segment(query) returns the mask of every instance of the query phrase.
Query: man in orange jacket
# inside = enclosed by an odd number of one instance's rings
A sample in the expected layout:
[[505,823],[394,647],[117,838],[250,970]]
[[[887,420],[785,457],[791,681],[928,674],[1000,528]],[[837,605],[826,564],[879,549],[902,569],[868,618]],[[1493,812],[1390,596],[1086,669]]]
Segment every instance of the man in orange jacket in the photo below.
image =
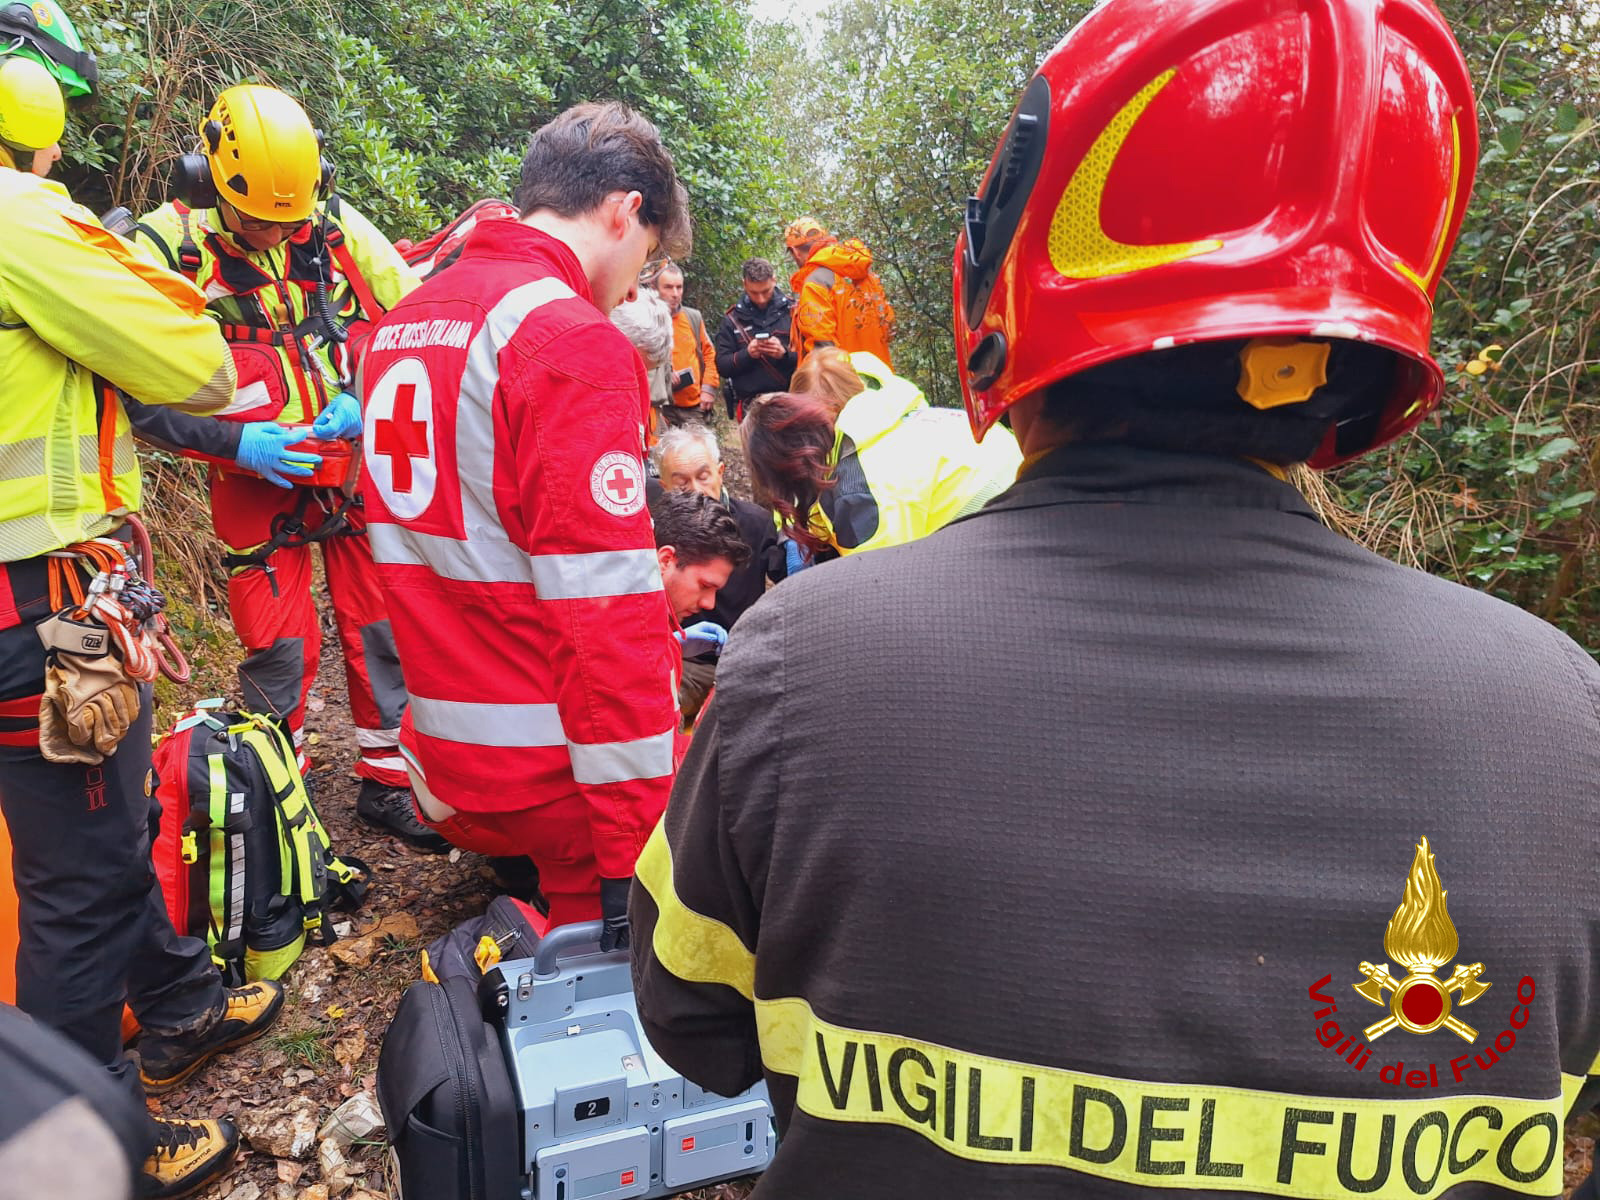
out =
[[795,298],[791,344],[800,364],[818,346],[833,345],[846,352],[870,351],[892,367],[889,344],[893,337],[895,314],[877,274],[872,271],[872,253],[858,238],[841,242],[813,217],[795,219],[785,230],[785,244],[798,269],[790,279]]
[[675,263],[669,262],[656,274],[654,288],[671,309],[673,324],[672,383],[671,406],[660,406],[668,424],[681,425],[691,418],[706,420],[714,408],[721,383],[715,363],[715,353],[700,312],[683,304],[685,278],[682,269]]

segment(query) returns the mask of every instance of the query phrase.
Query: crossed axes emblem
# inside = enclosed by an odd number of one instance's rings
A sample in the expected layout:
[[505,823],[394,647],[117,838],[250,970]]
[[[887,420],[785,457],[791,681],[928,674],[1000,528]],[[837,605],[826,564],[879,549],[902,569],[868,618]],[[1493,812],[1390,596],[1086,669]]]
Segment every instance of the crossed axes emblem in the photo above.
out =
[[[1470,1043],[1475,1040],[1478,1031],[1450,1014],[1451,994],[1460,990],[1459,1004],[1466,1005],[1477,999],[1493,985],[1479,982],[1485,964],[1457,965],[1449,978],[1441,983],[1430,971],[1410,973],[1400,982],[1388,973],[1388,963],[1374,964],[1363,961],[1358,968],[1367,979],[1353,989],[1374,1004],[1385,1005],[1384,991],[1394,992],[1387,1002],[1391,1015],[1367,1027],[1364,1032],[1369,1041],[1375,1040],[1400,1025],[1415,1033],[1426,1033],[1442,1026]],[[1436,992],[1441,1014],[1430,1023],[1422,1024],[1407,1018],[1403,1010],[1405,998],[1416,988]]]

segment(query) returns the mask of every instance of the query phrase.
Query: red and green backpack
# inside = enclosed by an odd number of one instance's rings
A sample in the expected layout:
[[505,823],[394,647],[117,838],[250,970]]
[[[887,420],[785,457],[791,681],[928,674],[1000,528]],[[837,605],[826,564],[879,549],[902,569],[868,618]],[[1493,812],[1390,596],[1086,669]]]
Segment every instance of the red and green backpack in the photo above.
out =
[[367,867],[356,858],[335,856],[297,766],[291,738],[273,717],[224,709],[222,700],[210,700],[183,715],[154,751],[155,788],[162,807],[161,827],[153,848],[153,863],[177,932],[205,938],[230,987],[248,980],[277,979],[299,958],[308,936],[321,945],[334,941],[328,911],[359,906],[369,886]]

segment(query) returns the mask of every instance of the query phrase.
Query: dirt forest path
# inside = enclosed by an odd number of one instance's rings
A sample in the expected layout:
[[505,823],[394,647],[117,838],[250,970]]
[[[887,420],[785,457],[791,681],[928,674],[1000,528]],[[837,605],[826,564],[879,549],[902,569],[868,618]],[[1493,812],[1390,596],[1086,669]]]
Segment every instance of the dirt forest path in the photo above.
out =
[[[480,914],[497,891],[485,861],[472,853],[428,854],[369,826],[355,816],[355,736],[345,698],[344,670],[328,606],[322,603],[323,653],[306,721],[313,797],[336,851],[355,855],[370,866],[375,885],[359,913],[333,916],[345,936],[331,948],[309,947],[288,976],[286,1010],[271,1034],[213,1062],[185,1087],[150,1103],[159,1115],[194,1117],[230,1113],[237,1119],[248,1140],[239,1166],[222,1184],[200,1193],[201,1200],[386,1200],[393,1199],[382,1130],[330,1154],[316,1134],[340,1105],[374,1091],[379,1047],[403,991],[419,977],[421,948],[462,921]],[[686,1193],[693,1200],[743,1200],[752,1185],[746,1180]],[[719,431],[736,458],[736,435],[724,424]],[[742,463],[730,462],[730,472],[744,495]]]

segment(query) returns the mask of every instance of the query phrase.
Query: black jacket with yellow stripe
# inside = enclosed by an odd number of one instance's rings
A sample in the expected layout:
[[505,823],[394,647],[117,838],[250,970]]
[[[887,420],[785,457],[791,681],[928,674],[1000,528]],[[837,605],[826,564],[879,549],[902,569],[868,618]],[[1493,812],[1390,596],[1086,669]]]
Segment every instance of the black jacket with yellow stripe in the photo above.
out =
[[1294,489],[1243,463],[1105,446],[1058,451],[982,512],[915,543],[832,563],[781,585],[741,619],[662,825],[640,860],[633,898],[636,994],[653,1045],[691,1080],[730,1095],[765,1076],[784,1136],[758,1197],[1126,1197],[1159,1190],[1337,1198],[1562,1194],[1562,1118],[1588,1102],[1600,1037],[1600,668],[1571,641],[1526,613],[1371,555],[1320,526]]

